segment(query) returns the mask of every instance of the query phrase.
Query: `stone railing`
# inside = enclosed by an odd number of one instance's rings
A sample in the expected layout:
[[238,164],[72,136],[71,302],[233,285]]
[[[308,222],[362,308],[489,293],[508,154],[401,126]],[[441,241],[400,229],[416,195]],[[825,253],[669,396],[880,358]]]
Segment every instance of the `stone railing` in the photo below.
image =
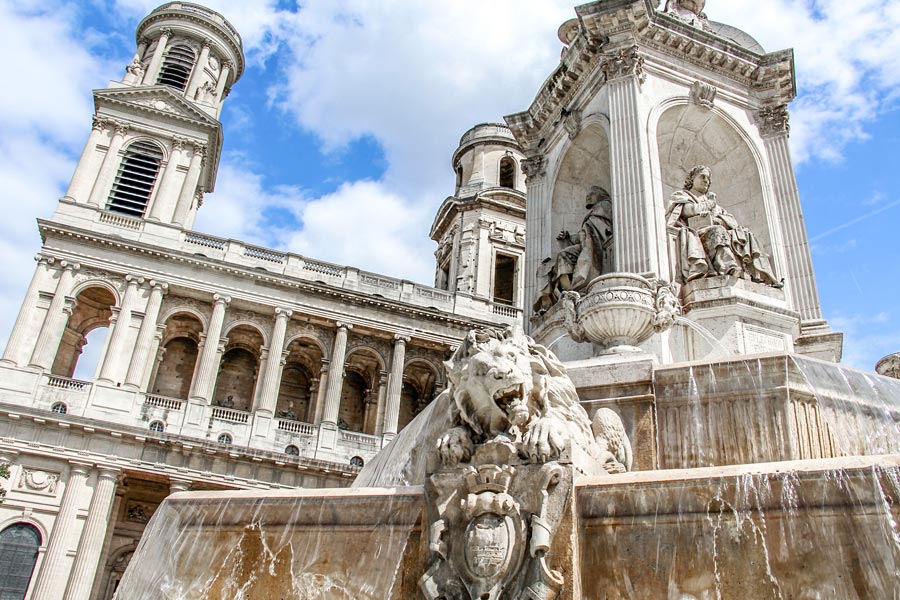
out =
[[142,228],[143,221],[139,219],[135,219],[130,217],[110,212],[102,211],[99,217],[99,222],[102,223],[118,227],[135,231],[140,231]]
[[378,447],[381,439],[380,436],[376,436],[357,432],[352,432],[343,430],[339,430],[340,434],[340,440],[344,442],[356,444],[363,446]]
[[191,232],[186,232],[184,238],[186,243],[203,247],[210,248],[217,250],[224,250],[228,241],[223,239]]
[[298,421],[279,419],[277,426],[278,430],[285,431],[292,433],[313,437],[317,435],[318,428],[314,425],[307,423]]
[[492,304],[492,313],[497,315],[516,318],[522,314],[522,310],[516,307],[508,305],[498,304]]
[[223,26],[230,34],[234,36],[239,43],[242,43],[242,38],[235,28],[221,15],[201,5],[184,2],[172,2],[161,6],[153,11],[155,13],[170,10],[180,10],[193,13],[198,14]]
[[483,124],[474,127],[464,134],[461,139],[459,145],[462,146],[474,139],[496,136],[507,138],[513,140],[515,139],[510,128],[504,125],[498,124]]
[[249,422],[251,415],[249,412],[230,409],[219,407],[213,407],[212,412],[212,418],[215,419],[241,424],[245,424]]
[[60,376],[50,375],[48,377],[47,386],[74,392],[84,392],[89,390],[92,384],[89,382],[77,380]]
[[347,270],[342,266],[305,259],[303,260],[303,269],[305,270],[336,277],[343,277]]
[[278,264],[283,264],[286,258],[286,254],[275,251],[253,246],[245,246],[244,251],[245,256],[262,260]]
[[152,394],[146,394],[144,405],[171,410],[180,411],[184,405],[184,400]]

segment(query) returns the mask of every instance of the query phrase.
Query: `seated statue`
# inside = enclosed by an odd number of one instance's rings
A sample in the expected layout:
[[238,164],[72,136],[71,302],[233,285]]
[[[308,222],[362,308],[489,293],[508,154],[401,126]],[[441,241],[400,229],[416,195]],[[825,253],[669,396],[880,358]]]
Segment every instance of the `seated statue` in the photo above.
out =
[[534,307],[535,313],[543,313],[556,303],[564,291],[582,289],[595,278],[602,274],[610,261],[606,250],[607,242],[612,238],[612,202],[609,193],[595,185],[588,193],[585,201],[588,212],[583,220],[581,228],[574,236],[567,230],[560,231],[557,238],[563,246],[552,259],[545,259],[539,268],[538,279],[544,283]]
[[736,218],[719,205],[714,194],[710,192],[711,179],[709,167],[697,166],[690,171],[684,184],[684,189],[674,193],[667,211],[667,226],[678,229],[678,258],[680,277],[684,283],[703,277],[722,275],[741,277],[778,288],[783,287],[783,282],[777,279],[769,259],[751,231],[737,222]]

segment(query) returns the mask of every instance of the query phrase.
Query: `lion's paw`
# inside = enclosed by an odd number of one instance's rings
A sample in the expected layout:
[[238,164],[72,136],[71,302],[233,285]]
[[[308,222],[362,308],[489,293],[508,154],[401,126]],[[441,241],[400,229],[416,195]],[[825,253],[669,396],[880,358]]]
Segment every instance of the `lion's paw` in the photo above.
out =
[[468,462],[471,458],[474,452],[474,444],[472,440],[470,431],[464,427],[454,427],[448,431],[437,440],[437,449],[442,463],[448,466],[453,466],[463,462]]
[[537,463],[544,463],[559,459],[566,447],[566,442],[568,435],[565,423],[557,419],[546,417],[533,421],[523,437],[523,451],[530,461]]

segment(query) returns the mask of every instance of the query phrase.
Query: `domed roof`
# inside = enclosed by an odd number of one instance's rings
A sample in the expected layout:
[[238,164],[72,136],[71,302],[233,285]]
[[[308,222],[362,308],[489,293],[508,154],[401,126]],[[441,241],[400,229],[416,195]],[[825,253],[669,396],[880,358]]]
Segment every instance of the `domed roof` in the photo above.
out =
[[733,26],[722,23],[709,20],[707,22],[709,31],[717,36],[725,38],[734,42],[746,49],[757,54],[765,54],[766,52],[759,42],[747,33]]

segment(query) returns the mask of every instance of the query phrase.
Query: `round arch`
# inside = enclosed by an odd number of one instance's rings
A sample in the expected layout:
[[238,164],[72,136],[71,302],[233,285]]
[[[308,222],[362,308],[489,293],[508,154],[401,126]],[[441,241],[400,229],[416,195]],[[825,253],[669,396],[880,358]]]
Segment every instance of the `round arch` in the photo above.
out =
[[167,147],[155,138],[143,135],[138,135],[129,139],[122,147],[121,153],[124,155],[132,145],[140,143],[146,143],[155,146],[161,153],[163,162],[169,161],[170,154]]
[[260,335],[262,341],[262,345],[267,347],[269,343],[269,334],[260,324],[248,319],[239,319],[230,323],[223,330],[222,337],[229,337],[232,332],[239,327],[246,327],[253,330]]
[[194,317],[202,324],[204,333],[208,328],[208,319],[202,312],[191,306],[185,306],[174,306],[169,308],[161,314],[159,321],[161,323],[166,323],[174,316],[180,313],[186,313]]
[[78,283],[74,288],[71,294],[74,297],[76,297],[85,291],[91,288],[102,288],[108,292],[113,296],[114,300],[113,306],[120,307],[122,302],[122,295],[116,287],[107,281],[100,279],[91,278]]

